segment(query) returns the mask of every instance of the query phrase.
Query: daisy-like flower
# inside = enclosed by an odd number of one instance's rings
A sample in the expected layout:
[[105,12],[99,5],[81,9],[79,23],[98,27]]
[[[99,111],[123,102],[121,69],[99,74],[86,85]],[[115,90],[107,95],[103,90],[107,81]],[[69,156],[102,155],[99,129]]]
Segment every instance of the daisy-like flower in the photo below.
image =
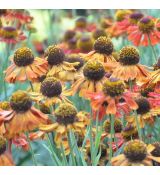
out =
[[[105,114],[109,114],[118,115],[116,114],[120,112],[120,109],[125,112],[137,109],[137,105],[133,98],[136,95],[133,93],[129,92],[125,92],[125,87],[124,82],[115,78],[111,78],[107,80],[106,80],[103,85],[103,91],[98,93],[88,93],[86,96],[91,100],[91,104],[93,111],[99,112],[99,119],[102,119]],[[123,103],[121,104],[120,102],[122,99]]]
[[82,112],[77,112],[77,109],[72,105],[68,103],[62,103],[55,111],[54,113],[56,120],[54,123],[46,125],[42,125],[38,128],[42,131],[48,132],[55,131],[56,134],[65,135],[69,130],[73,130],[73,131],[82,133],[85,132],[85,128],[89,123],[89,119],[87,115],[86,117],[86,114]]
[[45,52],[45,54],[44,55],[49,65],[50,70],[49,71],[47,75],[48,76],[54,76],[63,81],[65,81],[66,77],[66,74],[71,71],[73,72],[74,70],[76,73],[76,70],[74,66],[78,65],[80,63],[70,63],[65,61],[65,55],[62,49],[61,49],[55,45],[51,45],[53,46],[49,46]]
[[65,102],[72,103],[66,98],[65,93],[65,89],[62,85],[60,81],[60,80],[56,79],[58,78],[52,77],[49,77],[45,78],[42,82],[40,86],[40,91],[39,93],[33,92],[30,93],[31,96],[33,100],[35,100],[37,102],[41,103],[41,102],[48,106],[53,106],[51,105],[57,104],[63,102]]
[[151,44],[151,45],[155,45],[160,42],[160,30],[159,32],[156,28],[155,21],[153,18],[149,17],[144,17],[136,24],[138,25],[130,26],[128,29],[128,40],[130,40],[136,46],[147,46]]
[[40,124],[44,124],[48,122],[48,117],[38,110],[32,106],[32,101],[27,92],[19,90],[13,93],[10,99],[10,104],[11,108],[10,110],[6,110],[0,111],[0,120],[1,132],[8,138],[12,138],[16,135],[20,134],[21,133],[30,131],[39,127]]
[[11,153],[9,153],[9,151],[7,149],[7,142],[5,138],[0,135],[0,166],[14,166],[14,163],[13,162]]
[[137,24],[139,21],[144,15],[142,13],[138,12],[133,12],[133,13],[125,17],[125,19],[121,21],[118,21],[117,24],[120,29],[121,30],[125,32],[127,32],[127,31],[130,26],[134,26],[137,25]]
[[117,156],[112,158],[111,162],[112,166],[151,166],[153,165],[152,161],[156,160],[159,164],[160,162],[160,157],[157,157],[153,155],[151,155],[151,151],[153,151],[154,147],[148,146],[143,142],[139,140],[133,140],[128,142],[127,142],[124,148],[123,154],[121,154]]
[[[156,107],[158,108],[151,108],[151,106],[148,99],[143,97],[140,97],[135,100],[138,106],[137,110],[136,110],[138,117],[137,115],[139,123],[139,124],[141,128],[145,128],[144,127],[146,123],[152,126],[153,125],[155,121],[155,117],[160,114],[160,108]],[[136,116],[127,116],[126,119],[128,122],[129,123],[134,125],[135,126],[137,125],[136,120]]]
[[15,83],[16,81],[23,82],[27,80],[34,82],[38,80],[38,78],[47,73],[48,67],[47,61],[44,59],[39,58],[34,56],[31,49],[30,49],[26,47],[23,47],[16,50],[12,59],[11,58],[12,63],[7,69],[5,72],[6,73],[5,80],[10,83]]
[[78,92],[79,94],[79,96],[81,96],[85,97],[86,93],[86,91],[91,92],[98,92],[102,90],[102,85],[105,79],[105,72],[103,64],[100,62],[95,60],[91,61],[93,60],[89,61],[84,65],[83,71],[83,75],[80,75],[79,78],[77,76],[77,81],[76,81],[72,84],[71,89],[67,90],[68,94],[69,95],[73,95]]
[[111,39],[104,36],[102,36],[98,38],[95,42],[93,48],[94,46],[94,51],[92,51],[87,54],[83,56],[86,61],[91,60],[96,60],[100,61],[104,63],[109,62],[116,62],[115,58],[112,55],[112,54],[114,47],[112,42]]
[[99,29],[95,30],[92,34],[92,38],[93,36],[94,40],[96,40],[100,37],[102,36],[107,37],[108,37],[108,36],[107,32],[103,29]]
[[82,57],[77,54],[71,54],[66,57],[66,62],[73,63],[74,63],[78,62],[79,64],[73,67],[76,69],[76,73],[75,71],[71,71],[67,73],[66,78],[67,81],[73,81],[77,80],[78,75],[82,74],[83,73],[82,69],[84,64],[84,59],[83,61]]
[[18,20],[18,22],[20,22],[22,24],[31,23],[33,19],[33,18],[29,13],[27,10],[11,10],[7,13],[6,18],[6,19],[14,21],[14,20]]
[[140,59],[139,52],[135,47],[131,46],[125,46],[120,50],[119,57],[119,62],[113,64],[107,63],[106,65],[107,69],[111,68],[113,72],[111,77],[114,77],[127,82],[130,80],[135,80],[136,78],[136,81],[141,82],[145,81],[148,77],[149,76],[149,72],[146,67],[138,63]]
[[26,39],[26,37],[23,33],[23,32],[19,30],[14,27],[10,26],[3,26],[5,27],[1,27],[0,30],[0,41],[4,42],[8,44],[11,43],[15,44]]
[[138,131],[136,127],[130,124],[128,124],[122,131],[121,133],[124,140],[129,141],[132,139],[138,139]]
[[155,88],[158,94],[159,92],[160,94],[160,89],[159,91],[160,87],[160,58],[159,58],[157,63],[152,67],[154,67],[154,71],[151,72],[150,75],[149,79],[146,81],[142,87],[144,88],[151,87],[155,87]]
[[88,36],[82,36],[82,37],[78,39],[77,44],[77,46],[78,48],[81,53],[86,53],[90,52],[93,48],[93,43],[94,43],[92,38]]
[[74,30],[76,31],[83,32],[87,31],[87,21],[85,17],[78,17],[80,18],[76,19],[75,24],[75,29]]

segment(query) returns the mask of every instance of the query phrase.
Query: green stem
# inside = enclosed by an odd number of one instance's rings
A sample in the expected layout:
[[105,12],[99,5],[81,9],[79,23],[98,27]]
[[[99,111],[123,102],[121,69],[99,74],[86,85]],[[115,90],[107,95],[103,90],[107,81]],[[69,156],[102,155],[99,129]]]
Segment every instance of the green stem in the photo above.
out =
[[26,136],[27,134],[27,140],[29,144],[32,157],[33,164],[36,166],[37,166],[37,162],[35,158],[34,152],[32,147],[31,142],[29,138],[29,134],[27,132]]
[[138,119],[138,117],[137,112],[135,116],[136,121],[136,125],[138,130],[138,134],[141,141],[142,139],[142,133]]
[[29,83],[31,87],[32,92],[34,92],[34,90],[33,85],[31,81],[29,81]]
[[111,115],[110,118],[111,124],[110,135],[110,139],[109,152],[109,160],[111,163],[111,161],[113,154],[112,145],[115,131],[114,130],[114,115]]
[[151,42],[150,36],[148,35],[149,44],[153,53],[154,57],[153,63],[154,61],[156,63],[158,58],[154,47]]
[[129,86],[131,93],[133,90],[133,86],[132,81],[133,80],[129,79]]

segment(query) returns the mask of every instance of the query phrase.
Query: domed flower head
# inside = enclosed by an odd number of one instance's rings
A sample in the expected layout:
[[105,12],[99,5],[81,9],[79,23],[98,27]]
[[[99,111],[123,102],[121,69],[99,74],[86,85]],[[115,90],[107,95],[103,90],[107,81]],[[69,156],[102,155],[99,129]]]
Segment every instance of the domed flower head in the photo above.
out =
[[32,50],[26,47],[23,47],[16,50],[11,61],[12,62],[10,66],[6,69],[5,74],[6,72],[5,80],[10,83],[14,83],[18,81],[19,82],[23,82],[27,80],[34,82],[38,80],[38,78],[47,73],[48,68],[47,61],[43,59],[36,57],[33,56]]
[[106,114],[120,115],[122,111],[125,113],[129,113],[130,110],[134,110],[137,109],[137,105],[133,98],[134,98],[135,94],[127,91],[126,92],[124,82],[115,78],[111,78],[104,81],[102,89],[102,93],[101,91],[97,93],[92,93],[88,92],[86,96],[90,99],[92,108],[96,117],[97,112],[99,113],[99,117],[100,121]]
[[112,53],[114,49],[113,43],[112,43],[111,39],[104,36],[99,37],[96,41],[95,39],[94,45],[93,48],[94,46],[94,51],[92,51],[87,54],[83,56],[86,61],[91,60],[97,60],[103,62],[101,63],[112,62],[116,62],[116,61],[112,55]]
[[78,112],[77,110],[72,104],[66,103],[61,103],[57,109],[56,109],[54,113],[55,117],[56,118],[54,123],[46,125],[42,125],[38,128],[42,131],[48,132],[55,131],[56,134],[64,135],[70,130],[72,130],[78,132],[83,133],[85,128],[89,121],[88,115],[87,117],[85,114],[86,113]]
[[[138,97],[140,98],[136,98],[136,100],[135,100],[138,106],[137,110],[136,111],[138,116],[138,120],[141,128],[144,128],[146,123],[147,124],[148,124],[152,126],[154,125],[156,116],[158,116],[160,113],[160,108],[158,107],[152,108],[150,103],[148,99],[143,97]],[[132,115],[134,116],[130,116],[126,117],[126,120],[131,124],[135,126],[137,125],[136,122],[136,116]]]
[[156,45],[160,40],[160,31],[157,30],[156,26],[155,19],[151,17],[143,17],[137,24],[137,25],[132,26],[128,28],[128,40],[130,40],[136,46],[147,46],[151,44],[152,45]]
[[102,36],[107,37],[108,37],[108,36],[107,32],[103,29],[98,29],[94,31],[93,31],[92,35],[95,40],[96,40],[100,37]]
[[32,101],[27,92],[19,90],[13,93],[10,99],[10,104],[11,108],[10,110],[6,110],[0,111],[0,119],[1,123],[0,123],[3,134],[8,138],[12,138],[16,135],[21,133],[33,130],[37,128],[41,124],[47,123],[48,119],[48,117],[32,106]]
[[20,42],[26,39],[26,37],[23,33],[23,32],[19,30],[14,27],[10,26],[3,26],[5,27],[1,27],[0,30],[0,41],[10,44],[9,43],[15,44]]
[[149,75],[149,71],[146,68],[146,67],[140,64],[139,63],[140,57],[139,52],[135,47],[131,46],[125,46],[120,50],[119,57],[119,62],[118,62],[114,64],[109,64],[111,63],[106,64],[106,68],[109,69],[109,68],[113,70],[112,76],[127,82],[130,80],[135,80],[138,82],[143,82],[147,79]]
[[51,105],[57,104],[63,102],[65,102],[72,103],[66,98],[65,93],[65,87],[63,87],[61,81],[56,78],[52,76],[48,76],[50,77],[47,77],[41,82],[40,87],[40,91],[38,92],[31,92],[30,94],[33,100],[39,103],[44,103],[48,106],[53,106]]
[[63,81],[67,80],[66,79],[66,74],[71,71],[75,71],[76,73],[76,69],[73,67],[75,66],[79,64],[80,63],[70,63],[65,61],[65,55],[62,49],[55,45],[51,45],[53,46],[49,46],[46,50],[44,55],[49,65],[50,69],[47,75],[50,76],[54,76],[59,79]]
[[127,142],[124,148],[123,154],[121,154],[117,156],[112,158],[111,162],[112,166],[152,166],[154,160],[158,161],[158,163],[160,162],[160,158],[158,156],[158,158],[154,156],[153,157],[150,153],[152,149],[153,151],[153,147],[148,146],[143,142],[139,140],[134,140]]
[[98,92],[102,90],[102,85],[105,79],[105,72],[103,64],[101,62],[94,60],[93,61],[89,61],[84,65],[83,70],[83,75],[77,76],[77,81],[76,81],[72,84],[71,89],[67,90],[68,95],[74,95],[75,93],[79,93],[79,95],[85,97],[86,91],[93,92]]
[[122,131],[122,138],[123,136],[124,140],[129,141],[133,139],[138,139],[138,131],[136,127],[130,124],[128,124]]
[[12,161],[12,156],[7,149],[7,141],[4,137],[0,135],[0,166],[14,166],[13,159]]

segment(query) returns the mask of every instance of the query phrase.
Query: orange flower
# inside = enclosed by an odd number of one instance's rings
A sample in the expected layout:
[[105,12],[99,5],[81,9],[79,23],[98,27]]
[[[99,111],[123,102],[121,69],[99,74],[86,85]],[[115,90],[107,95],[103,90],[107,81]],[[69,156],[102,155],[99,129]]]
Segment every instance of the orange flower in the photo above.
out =
[[76,81],[72,84],[71,89],[67,90],[66,93],[66,94],[70,96],[73,95],[78,92],[79,94],[79,96],[81,96],[85,97],[86,91],[93,92],[98,92],[102,90],[102,85],[105,79],[105,71],[103,66],[101,62],[94,60],[93,61],[91,60],[86,63],[83,69],[83,75],[77,76],[77,81]]
[[135,46],[149,46],[151,41],[151,45],[155,45],[159,43],[160,41],[160,30],[159,32],[156,28],[155,18],[154,20],[152,17],[143,17],[137,24],[136,26],[130,26],[128,29],[128,40],[132,41]]
[[10,102],[11,109],[6,111],[5,110],[1,111],[0,112],[0,130],[1,134],[5,135],[5,137],[10,138],[12,138],[18,134],[25,132],[30,131],[37,128],[40,124],[44,124],[48,122],[48,117],[32,106],[32,102],[30,98],[25,91],[18,91],[14,93],[13,93],[11,97]]
[[121,100],[123,100],[126,105],[128,106],[129,110],[134,110],[138,107],[136,103],[133,99],[133,96],[134,98],[135,94],[130,92],[125,92],[125,88],[124,83],[120,80],[111,78],[111,79],[105,81],[103,85],[103,92],[95,93],[90,93],[88,92],[86,96],[87,97],[91,100],[91,106],[93,110],[98,112],[99,110],[99,119],[102,119],[105,114],[109,114],[116,115],[116,113],[121,112],[119,111],[120,109],[122,110],[124,109],[123,106],[119,105]]
[[114,48],[113,49],[113,44],[110,38],[104,37],[106,36],[102,36],[98,38],[95,42],[93,48],[94,46],[94,51],[92,51],[85,55],[86,54],[82,54],[82,56],[86,61],[91,60],[97,60],[103,63],[110,62],[116,62],[115,58],[112,55]]
[[157,156],[152,155],[153,150],[155,150],[155,146],[153,145],[148,145],[148,146],[143,142],[139,140],[134,140],[127,142],[124,148],[123,154],[121,154],[115,157],[113,157],[111,161],[113,167],[114,166],[151,166],[153,165],[153,161],[160,163],[160,157],[159,155]]
[[145,68],[148,68],[140,64],[139,63],[140,58],[138,50],[135,47],[131,46],[124,46],[120,51],[119,58],[119,62],[113,64],[109,63],[106,63],[105,65],[107,69],[112,69],[113,72],[111,77],[114,77],[124,81],[135,80],[135,78],[138,83],[144,82],[147,79],[149,75],[149,71]]
[[16,81],[23,82],[27,80],[34,82],[38,80],[38,78],[47,73],[48,65],[47,66],[47,61],[43,59],[36,57],[35,59],[34,57],[31,50],[29,48],[23,47],[16,50],[13,57],[12,63],[7,69],[5,72],[6,74],[5,80],[10,83],[15,83]]
[[6,27],[1,27],[0,30],[0,41],[7,43],[10,43],[15,44],[26,39],[26,37],[23,33],[22,31],[18,30],[14,27],[10,26],[4,26]]
[[7,149],[7,143],[5,138],[0,135],[0,166],[14,166],[14,163],[13,162],[11,153],[9,153],[9,151]]
[[120,21],[117,22],[117,25],[120,30],[124,32],[128,32],[127,31],[130,26],[134,26],[137,25],[137,24],[139,21],[143,16],[143,14],[138,12],[135,12],[131,14],[127,16],[126,16],[124,20]]

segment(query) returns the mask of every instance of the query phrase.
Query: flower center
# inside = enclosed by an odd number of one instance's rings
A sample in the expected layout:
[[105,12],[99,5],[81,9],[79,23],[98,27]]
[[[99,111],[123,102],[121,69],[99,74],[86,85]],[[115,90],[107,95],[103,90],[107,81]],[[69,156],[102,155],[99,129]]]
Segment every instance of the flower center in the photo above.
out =
[[40,103],[39,105],[40,111],[44,113],[45,114],[50,114],[50,110],[49,106],[48,106],[44,103]]
[[68,41],[68,45],[69,49],[73,50],[77,48],[77,38],[73,38]]
[[129,16],[129,20],[131,24],[137,24],[140,19],[144,16],[142,13],[136,12],[134,13],[133,13]]
[[76,34],[77,33],[73,30],[67,30],[64,35],[64,41],[68,41],[73,38]]
[[65,104],[61,104],[55,111],[55,113],[56,121],[60,124],[66,125],[70,124],[72,124],[76,121],[77,109],[72,105],[67,103],[63,103]]
[[83,59],[78,55],[74,54],[70,55],[69,55],[66,60],[67,62],[72,63],[78,62],[79,64],[74,66],[74,68],[78,71],[82,66],[83,68],[84,63]]
[[6,139],[4,137],[0,136],[0,155],[4,153],[6,150]]
[[26,47],[22,47],[22,48],[17,49],[14,54],[14,58],[13,59],[15,64],[20,67],[25,66],[32,64],[34,60],[34,56],[33,55],[32,50]]
[[26,92],[20,90],[15,92],[14,92],[11,97],[10,101],[10,105],[11,107],[14,111],[22,113],[27,111],[31,108],[32,104],[32,102],[30,98]]
[[152,145],[156,148],[151,152],[152,155],[156,157],[160,157],[160,142],[157,142]]
[[45,52],[45,57],[47,57],[47,62],[48,60],[49,65],[53,66],[54,65],[58,65],[62,63],[64,61],[65,55],[62,49],[59,48],[55,45],[51,45],[53,46],[49,46]]
[[90,37],[83,37],[79,39],[77,43],[77,45],[81,52],[86,53],[87,53],[93,49],[93,39]]
[[153,20],[149,18],[145,17],[141,19],[138,23],[139,30],[143,32],[144,33],[150,33],[152,30],[153,32],[153,30],[155,26],[155,24]]
[[124,153],[127,158],[132,162],[143,161],[146,157],[147,154],[147,150],[146,146],[142,141],[138,140],[132,140],[134,141],[129,141],[124,148]]
[[134,65],[138,64],[140,58],[138,50],[134,47],[132,46],[127,46],[123,47],[120,51],[119,58],[119,62],[124,65]]
[[90,80],[97,81],[103,78],[105,74],[105,71],[103,65],[98,61],[88,61],[85,65],[83,71],[84,76]]
[[0,109],[5,110],[9,110],[10,108],[10,103],[7,101],[2,101],[4,102],[0,102]]
[[86,18],[84,17],[79,17],[75,22],[76,29],[77,28],[86,28],[87,24]]
[[101,29],[98,29],[94,31],[92,35],[95,40],[97,40],[99,37],[104,36],[104,37],[108,37],[107,32],[106,34],[105,30]]
[[17,32],[16,28],[8,26],[6,27],[2,27],[0,30],[0,36],[4,38],[5,39],[12,39],[17,37],[18,36],[18,32]]
[[116,19],[116,20],[120,22],[120,21],[124,20],[127,15],[131,14],[131,11],[129,10],[117,10],[116,15],[115,13]]
[[151,108],[148,100],[147,99],[147,98],[142,97],[140,98],[139,98],[135,100],[138,106],[137,113],[137,114],[141,114],[141,115],[145,114],[150,111]]
[[112,97],[118,96],[122,95],[125,89],[124,83],[122,81],[115,78],[110,78],[110,79],[105,81],[103,85],[103,93],[106,95],[108,95]]
[[133,126],[131,125],[129,125],[125,127],[122,132],[122,135],[124,139],[129,141],[129,140],[138,138],[138,133],[137,129]]
[[53,97],[58,96],[61,94],[62,90],[62,86],[59,80],[54,77],[47,77],[41,84],[40,90],[43,95],[49,98]]
[[113,51],[114,47],[112,42],[111,39],[103,36],[100,37],[95,41],[94,46],[94,50],[99,53],[109,55],[111,55]]
[[[114,125],[114,129],[116,133],[118,133],[122,131],[122,123],[120,119],[115,118]],[[104,123],[104,128],[105,132],[109,133],[111,129],[111,124],[110,120],[106,120]]]

